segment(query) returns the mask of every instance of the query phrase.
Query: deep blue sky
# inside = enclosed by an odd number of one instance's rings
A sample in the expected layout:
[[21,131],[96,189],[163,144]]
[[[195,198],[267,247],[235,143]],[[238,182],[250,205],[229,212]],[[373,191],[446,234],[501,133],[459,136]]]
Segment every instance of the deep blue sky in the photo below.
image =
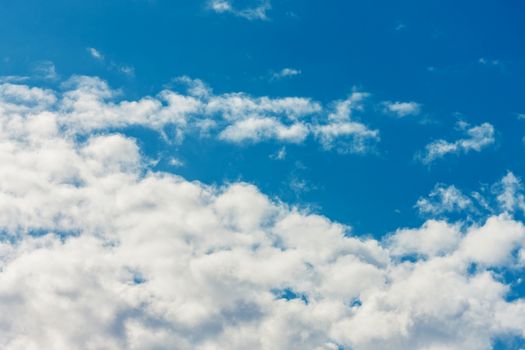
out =
[[[374,152],[358,155],[323,151],[316,142],[287,146],[287,159],[279,161],[269,158],[283,146],[274,142],[240,146],[189,137],[181,146],[168,145],[155,132],[136,129],[125,130],[139,139],[148,155],[161,158],[158,168],[173,171],[187,178],[217,184],[241,179],[256,184],[265,192],[291,203],[307,206],[335,220],[353,225],[356,233],[379,236],[401,226],[417,225],[423,220],[413,207],[418,198],[429,193],[437,182],[453,184],[467,192],[495,182],[509,170],[520,176],[525,176],[522,138],[525,133],[525,122],[516,116],[525,112],[525,20],[525,4],[521,1],[291,1],[274,1],[267,20],[249,20],[231,15],[212,13],[202,1],[132,0],[52,0],[48,1],[6,0],[0,3],[0,75],[31,75],[43,61],[53,62],[60,77],[56,82],[42,81],[37,84],[56,84],[73,74],[96,75],[108,80],[112,87],[122,89],[127,100],[156,94],[175,77],[185,75],[203,80],[217,93],[241,91],[256,96],[305,96],[325,103],[344,98],[355,88],[372,93],[371,101],[414,101],[422,105],[421,115],[401,119],[388,116],[371,107],[359,116],[361,122],[381,131],[381,140]],[[459,118],[475,125],[488,121],[496,129],[496,143],[478,152],[448,156],[427,167],[414,159],[414,155],[435,139],[454,140],[462,136],[454,127]],[[301,70],[301,75],[279,80],[270,80],[271,74],[287,67]],[[306,183],[309,190],[298,192],[289,187],[293,179]],[[87,47],[94,47],[105,56],[103,63],[88,55]],[[186,165],[176,168],[167,164],[171,155],[181,159]],[[117,67],[134,67],[134,76],[122,74]]]

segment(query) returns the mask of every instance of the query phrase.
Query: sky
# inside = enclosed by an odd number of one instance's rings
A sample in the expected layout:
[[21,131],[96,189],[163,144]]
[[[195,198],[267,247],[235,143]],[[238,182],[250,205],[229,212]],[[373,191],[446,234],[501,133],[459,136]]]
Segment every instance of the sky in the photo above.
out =
[[0,7],[0,316],[0,344],[3,349],[322,349],[330,350],[407,349],[525,349],[525,204],[523,152],[525,148],[525,4],[521,1],[429,1],[163,0],[48,0],[1,1]]

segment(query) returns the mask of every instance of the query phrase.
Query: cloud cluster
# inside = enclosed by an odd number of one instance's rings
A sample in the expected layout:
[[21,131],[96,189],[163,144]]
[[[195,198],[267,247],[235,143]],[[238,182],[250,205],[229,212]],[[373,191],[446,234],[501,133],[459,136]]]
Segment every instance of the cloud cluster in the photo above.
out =
[[[310,101],[256,98],[243,95],[211,95],[201,86],[194,86],[194,94],[186,97],[167,90],[156,97],[133,101],[113,102],[115,93],[98,79],[77,78],[64,86],[64,92],[4,84],[0,90],[0,192],[0,348],[9,350],[28,349],[298,349],[446,349],[477,350],[490,349],[495,338],[525,336],[525,300],[508,298],[516,282],[502,278],[502,271],[521,271],[525,263],[525,226],[507,212],[489,217],[484,223],[468,226],[454,225],[431,219],[420,228],[399,229],[383,241],[352,236],[350,228],[269,198],[252,185],[237,182],[223,187],[209,186],[171,174],[150,171],[135,140],[106,129],[131,123],[159,127],[168,122],[184,128],[189,114],[214,115],[208,111],[220,111],[223,121],[238,122],[239,110],[254,116],[272,111],[298,122],[304,114],[319,108]],[[356,95],[335,104],[328,122],[351,126],[350,113],[363,96]],[[506,191],[500,201],[511,204],[512,191]]]
[[471,126],[463,121],[458,124],[459,129],[465,133],[466,137],[453,141],[447,141],[442,139],[434,141],[426,146],[424,152],[418,155],[419,159],[425,164],[429,164],[438,159],[442,158],[448,154],[468,153],[472,151],[480,152],[484,148],[495,143],[495,132],[494,128],[490,123],[486,123],[476,126]]
[[217,13],[228,13],[233,15],[239,17],[249,20],[268,20],[267,12],[271,9],[271,4],[269,0],[258,1],[256,5],[249,7],[239,8],[233,4],[232,0],[210,0],[208,3],[208,8]]
[[56,114],[57,123],[71,132],[79,133],[88,133],[109,128],[125,128],[131,126],[140,126],[154,129],[162,133],[167,140],[180,142],[189,134],[215,138],[230,143],[254,143],[273,140],[282,143],[302,143],[309,137],[318,140],[325,149],[336,149],[341,152],[365,152],[379,140],[379,132],[354,119],[351,114],[353,110],[362,108],[360,102],[366,94],[354,92],[347,100],[335,102],[333,114],[331,107],[324,108],[321,104],[308,98],[296,97],[271,98],[266,96],[255,97],[242,93],[229,93],[217,95],[201,81],[183,77],[177,80],[187,87],[187,93],[181,93],[170,90],[164,90],[154,97],[149,96],[133,101],[119,99],[121,93],[110,88],[106,82],[94,77],[76,76],[62,84],[62,92],[14,84],[0,84],[0,100],[5,101],[4,108],[24,108],[28,110],[48,109]]
[[421,214],[436,217],[445,217],[452,214],[464,214],[476,216],[498,215],[505,213],[525,215],[525,195],[522,181],[515,175],[509,171],[500,180],[490,186],[482,186],[481,189],[465,194],[453,185],[448,186],[442,183],[436,184],[434,188],[427,197],[423,197],[419,198],[415,206]]

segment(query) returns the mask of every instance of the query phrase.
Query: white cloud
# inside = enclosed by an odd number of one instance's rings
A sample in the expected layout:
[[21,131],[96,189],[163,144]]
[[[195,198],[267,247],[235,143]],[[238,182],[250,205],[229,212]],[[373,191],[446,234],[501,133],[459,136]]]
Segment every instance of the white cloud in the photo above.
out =
[[517,210],[521,211],[525,214],[525,196],[523,193],[523,186],[520,179],[516,177],[513,173],[509,171],[500,181],[493,186],[493,193],[497,196],[496,198],[499,205],[500,209],[506,212],[512,213]]
[[278,160],[282,160],[286,159],[287,154],[286,147],[284,146],[280,148],[275,154],[271,154],[270,157],[272,159]]
[[106,69],[120,73],[129,77],[133,77],[135,74],[135,70],[133,66],[127,65],[118,64],[112,60],[106,60],[106,57],[102,53],[102,52],[90,46],[87,50],[91,57],[105,65]]
[[267,12],[271,9],[271,4],[269,0],[263,0],[256,2],[255,6],[249,7],[239,8],[233,5],[232,0],[209,0],[208,5],[209,9],[217,13],[227,13],[231,14],[235,16],[244,18],[248,20],[268,20]]
[[281,141],[296,143],[302,142],[307,136],[309,132],[308,127],[300,122],[294,123],[288,126],[283,124],[274,118],[262,118],[254,117],[235,122],[227,127],[220,133],[219,138],[225,140],[238,143],[239,142],[249,141],[258,142],[264,140],[268,140],[275,139]]
[[362,153],[368,150],[370,146],[379,140],[379,131],[368,128],[365,124],[352,120],[353,111],[363,109],[363,101],[370,95],[360,92],[353,92],[346,100],[336,101],[333,107],[333,111],[328,114],[328,122],[323,124],[315,125],[314,132],[323,147],[328,150],[335,148],[338,152],[343,153],[351,152],[354,153]]
[[42,61],[38,62],[34,65],[33,70],[35,77],[45,80],[49,80],[53,81],[58,79],[58,74],[56,70],[56,68],[53,62],[49,61]]
[[335,148],[340,152],[345,153],[349,152],[362,153],[368,150],[370,142],[375,142],[379,140],[379,131],[368,129],[364,124],[356,122],[338,122],[316,126],[315,132],[323,147],[328,150]]
[[498,66],[502,65],[502,62],[496,59],[489,59],[482,57],[478,60],[478,64],[479,63],[483,65]]
[[[0,227],[0,348],[5,349],[201,349],[335,349],[339,346],[358,350],[381,349],[491,349],[495,337],[525,336],[525,300],[506,300],[513,282],[502,280],[496,270],[522,268],[525,245],[525,227],[508,213],[490,217],[485,223],[453,225],[431,219],[420,228],[399,229],[383,242],[370,238],[351,236],[351,228],[270,199],[252,185],[237,182],[219,188],[149,169],[135,139],[101,129],[80,139],[77,133],[93,130],[91,125],[118,125],[123,121],[146,121],[155,125],[187,108],[166,105],[172,114],[155,113],[162,121],[148,118],[143,102],[109,102],[115,93],[98,79],[79,78],[64,87],[64,95],[39,88],[4,86],[0,90]],[[164,92],[166,101],[179,100],[183,97]],[[515,181],[508,178],[504,186],[514,186]]]
[[474,205],[471,199],[465,195],[453,185],[449,186],[445,186],[444,184],[437,184],[427,198],[421,198],[417,201],[416,206],[420,213],[426,214],[437,215],[470,209]]
[[431,257],[448,254],[456,250],[458,245],[461,240],[461,233],[458,226],[453,226],[441,221],[429,220],[420,229],[398,229],[388,240],[391,253],[395,256],[401,256],[413,254],[417,254],[422,256]]
[[423,163],[428,164],[436,160],[442,158],[446,155],[452,153],[467,153],[471,151],[475,151],[478,152],[495,142],[495,134],[494,127],[489,123],[484,123],[478,126],[471,127],[465,123],[459,123],[459,127],[466,135],[466,137],[455,141],[437,140],[427,145],[424,152],[418,156]]
[[385,113],[396,115],[398,117],[403,118],[403,117],[419,115],[421,111],[421,104],[414,102],[398,102],[384,101],[383,104]]
[[170,159],[169,164],[175,167],[180,167],[184,166],[184,162],[181,160],[177,158],[174,157]]
[[[43,108],[50,108],[55,112],[59,125],[75,133],[88,133],[109,128],[125,128],[131,126],[142,126],[156,130],[163,134],[168,141],[182,142],[187,134],[195,134],[201,137],[212,137],[225,142],[236,143],[273,141],[279,143],[300,143],[311,137],[319,141],[324,149],[336,149],[342,152],[366,152],[379,138],[379,132],[368,128],[365,124],[352,119],[351,115],[352,111],[363,109],[362,101],[367,94],[355,92],[346,100],[337,102],[333,109],[324,107],[318,102],[302,97],[287,97],[273,98],[266,96],[254,97],[244,93],[215,94],[204,82],[183,77],[176,80],[187,87],[187,94],[165,89],[155,96],[146,96],[137,100],[128,101],[123,99],[120,91],[111,89],[106,82],[96,77],[74,76],[62,84],[62,91],[54,91],[14,84],[0,84],[0,98],[5,100],[4,108],[20,109],[23,105],[27,111],[37,111],[41,102]],[[175,134],[166,135],[164,130],[168,128]]]
[[440,183],[436,184],[428,196],[419,198],[415,206],[422,215],[434,217],[446,216],[452,214],[472,215],[474,217],[485,217],[489,215],[500,214],[511,216],[516,213],[525,214],[525,195],[522,183],[520,179],[509,170],[503,177],[491,186],[482,186],[480,190],[465,194],[453,185],[448,186]]
[[272,79],[275,80],[279,80],[285,78],[296,76],[301,74],[301,70],[296,69],[292,68],[285,68],[280,71],[272,74]]
[[100,61],[104,60],[104,56],[100,51],[95,48],[91,47],[88,47],[87,50],[88,52],[91,56],[92,57],[97,60],[101,60]]

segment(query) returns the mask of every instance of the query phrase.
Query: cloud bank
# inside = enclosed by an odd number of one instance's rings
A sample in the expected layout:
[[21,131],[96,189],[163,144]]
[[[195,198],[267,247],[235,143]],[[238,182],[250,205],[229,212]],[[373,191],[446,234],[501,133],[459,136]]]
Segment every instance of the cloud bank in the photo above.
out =
[[[97,78],[76,78],[64,87],[64,92],[6,84],[0,87],[0,200],[0,348],[5,349],[283,349],[490,349],[495,339],[525,336],[525,300],[510,297],[519,280],[502,278],[502,272],[522,271],[525,264],[525,227],[505,207],[479,224],[461,225],[430,219],[420,228],[401,228],[383,240],[353,236],[350,228],[267,197],[251,184],[235,183],[219,187],[188,181],[174,174],[150,171],[135,140],[107,129],[131,123],[159,128],[169,122],[183,129],[189,127],[188,116],[196,111],[206,116],[218,110],[231,125],[248,120],[244,114],[282,113],[294,123],[320,107],[308,100],[252,98],[244,95],[212,95],[199,85],[190,97],[168,91],[137,101],[110,102],[115,93]],[[335,103],[329,123],[352,126],[348,119],[352,106],[365,96],[356,96]],[[517,192],[506,191],[500,200],[510,205]]]

